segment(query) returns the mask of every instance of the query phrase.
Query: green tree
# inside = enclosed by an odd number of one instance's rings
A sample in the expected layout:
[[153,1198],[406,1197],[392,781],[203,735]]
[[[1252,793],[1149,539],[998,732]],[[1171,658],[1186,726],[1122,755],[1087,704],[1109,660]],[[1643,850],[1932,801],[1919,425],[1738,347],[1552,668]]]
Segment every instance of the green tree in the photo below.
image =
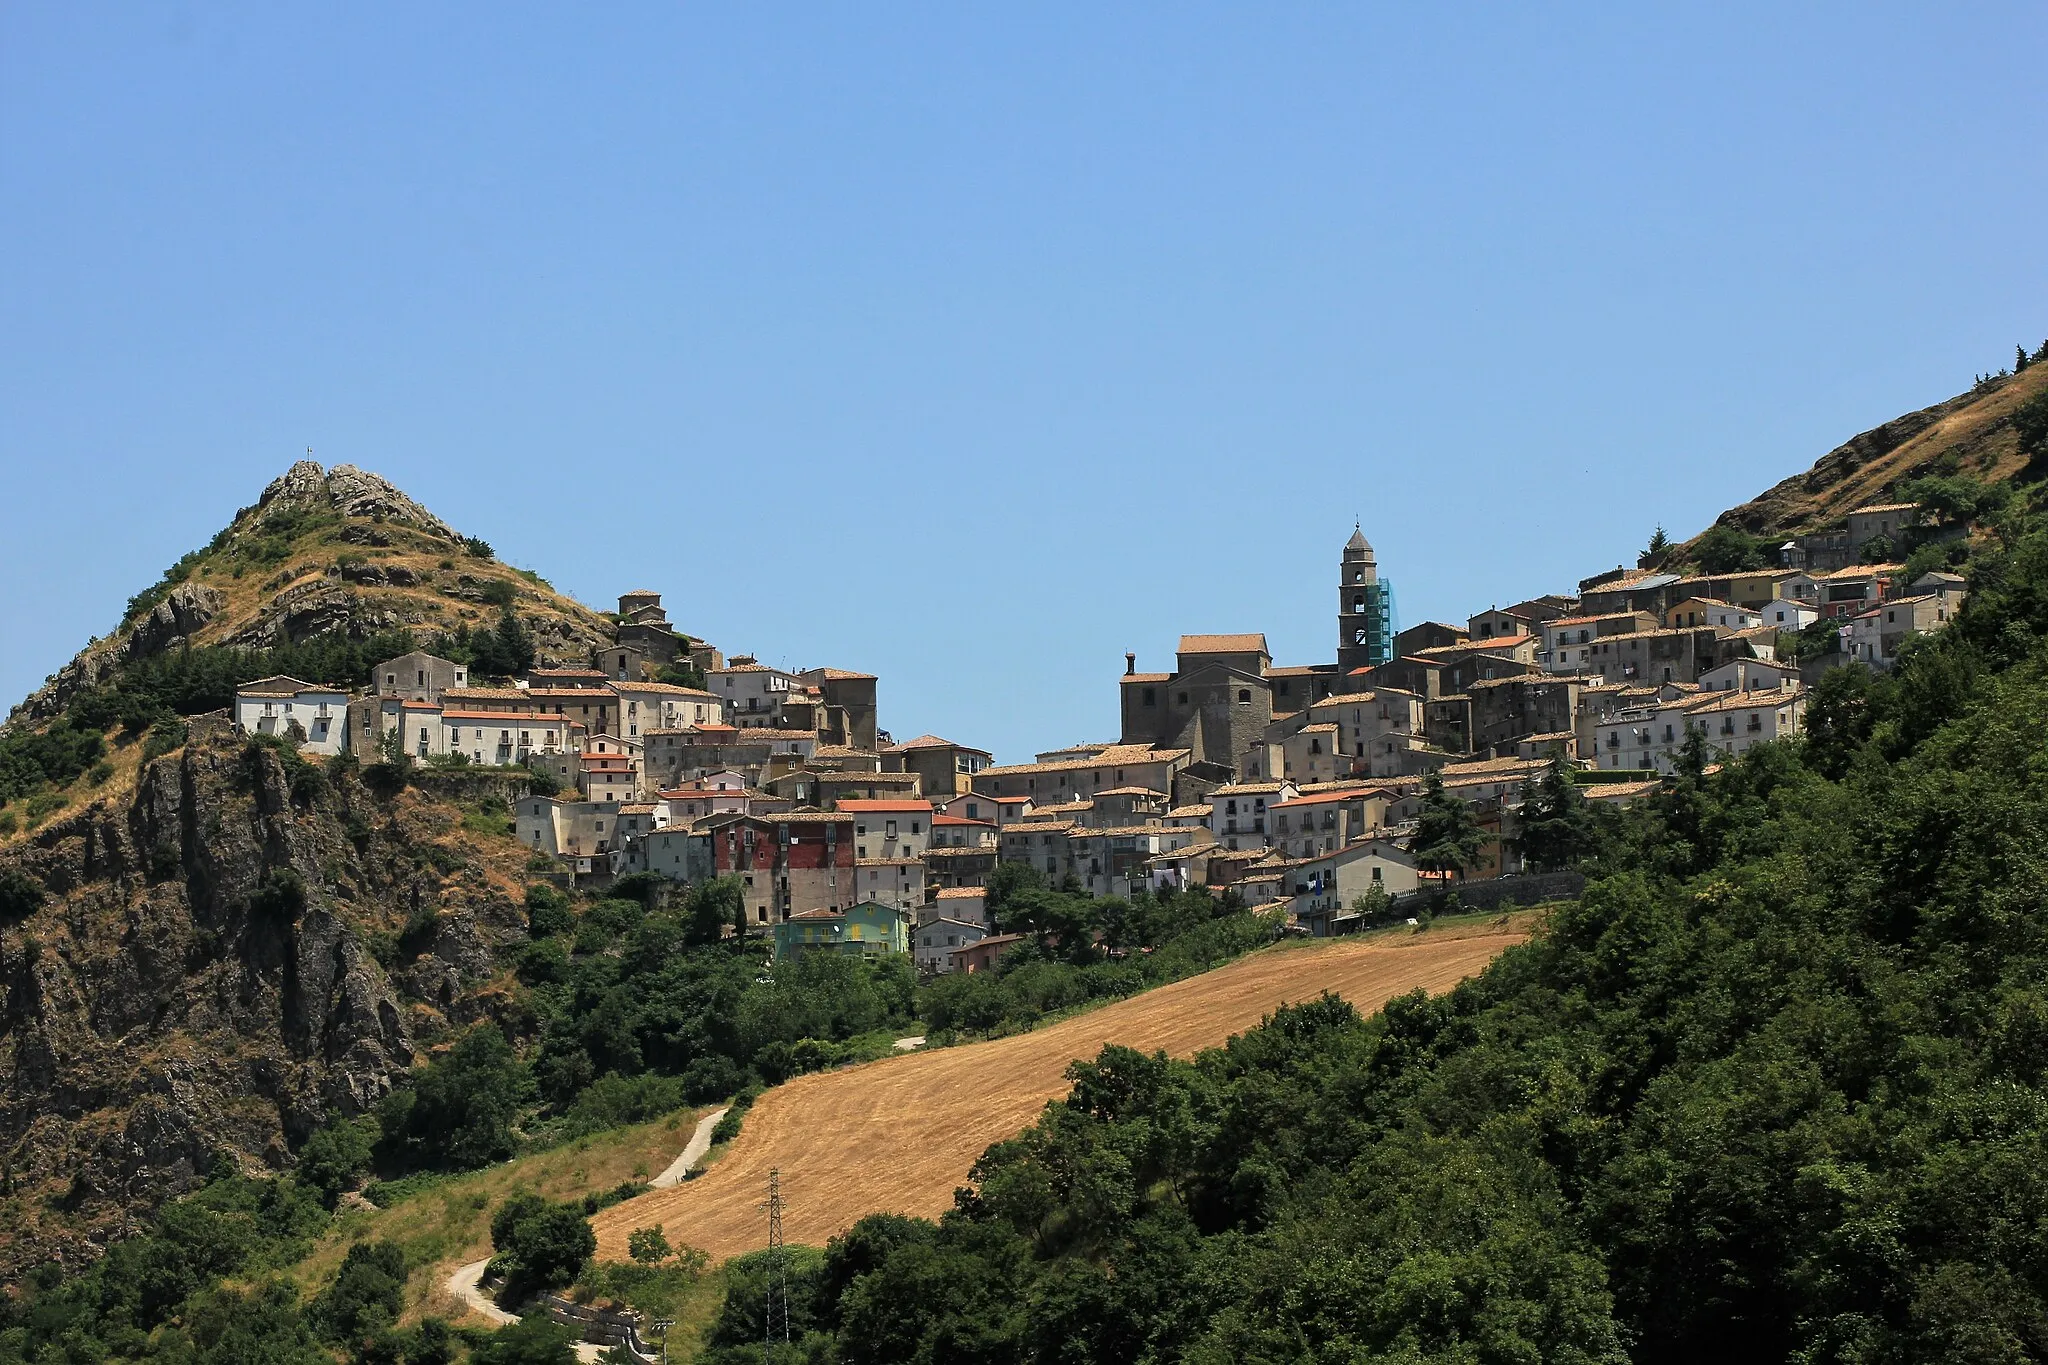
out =
[[332,1208],[341,1194],[369,1169],[375,1146],[381,1134],[375,1118],[367,1115],[356,1119],[336,1118],[313,1133],[300,1151],[296,1169],[297,1177],[319,1192],[328,1207]]
[[1730,525],[1716,524],[1700,537],[1695,549],[1695,558],[1702,573],[1723,574],[1767,567],[1770,561],[1768,549],[1760,539]]
[[635,1261],[644,1265],[657,1266],[673,1254],[674,1249],[664,1234],[663,1225],[657,1224],[651,1227],[631,1229],[627,1243],[629,1256]]
[[533,667],[536,651],[532,635],[508,605],[502,613],[496,632],[498,651],[497,661],[505,675],[524,673]]
[[537,939],[574,932],[575,918],[569,895],[548,883],[535,883],[528,886],[525,897],[530,937]]
[[314,1300],[310,1313],[329,1340],[345,1342],[369,1329],[394,1323],[401,1311],[406,1272],[404,1252],[400,1246],[387,1240],[361,1241],[350,1246],[334,1282]]
[[572,1282],[596,1250],[596,1239],[580,1204],[555,1203],[529,1192],[521,1192],[507,1199],[492,1216],[491,1231],[495,1265],[505,1273],[507,1283],[501,1299],[518,1304],[537,1292],[564,1287]]
[[1427,776],[1421,798],[1416,831],[1410,838],[1409,849],[1422,869],[1430,872],[1455,874],[1462,880],[1466,870],[1477,862],[1486,838],[1468,804],[1447,793],[1440,772],[1432,771]]
[[413,1076],[411,1085],[393,1091],[379,1106],[378,1119],[383,1135],[379,1147],[389,1161],[405,1169],[474,1169],[510,1157],[518,1148],[513,1126],[533,1086],[528,1074],[497,1027],[483,1024],[463,1036],[447,1054]]
[[575,1351],[576,1335],[541,1314],[528,1314],[513,1324],[500,1328],[471,1350],[468,1359],[471,1365],[575,1365],[577,1358]]
[[1671,545],[1667,532],[1662,525],[1657,525],[1645,548],[1638,557],[1638,567],[1648,568],[1653,567],[1660,563],[1669,550]]
[[1577,783],[1574,767],[1561,754],[1554,757],[1540,780],[1526,792],[1519,816],[1519,829],[1514,841],[1525,862],[1541,872],[1575,868],[1598,852],[1598,833],[1590,804]]

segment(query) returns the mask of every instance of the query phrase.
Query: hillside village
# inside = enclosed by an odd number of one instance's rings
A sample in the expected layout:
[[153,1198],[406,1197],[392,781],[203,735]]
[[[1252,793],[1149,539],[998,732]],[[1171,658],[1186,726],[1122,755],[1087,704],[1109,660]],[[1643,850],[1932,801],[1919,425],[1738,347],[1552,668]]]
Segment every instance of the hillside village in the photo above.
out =
[[[307,752],[432,765],[524,768],[536,777],[514,820],[534,872],[585,885],[643,872],[684,883],[731,876],[744,888],[746,919],[786,954],[822,946],[860,954],[911,953],[925,973],[981,970],[1012,940],[991,923],[984,891],[999,864],[1014,862],[1096,895],[1201,887],[1285,914],[1294,931],[1327,936],[1357,927],[1363,900],[1455,884],[1467,896],[1491,882],[1494,902],[1533,898],[1544,884],[1524,874],[1515,839],[1524,792],[1554,764],[1568,766],[1592,800],[1627,804],[1657,787],[1695,731],[1717,757],[1800,732],[1808,687],[1822,671],[1852,660],[1885,670],[1907,638],[1942,628],[1962,600],[1964,578],[1936,569],[1911,578],[1887,550],[1965,532],[1912,503],[1856,507],[1840,526],[1778,546],[1779,568],[1687,575],[1648,566],[1590,576],[1570,595],[1546,594],[1476,612],[1463,623],[1424,622],[1394,631],[1392,593],[1360,528],[1336,560],[1335,662],[1276,665],[1261,633],[1183,635],[1170,670],[1144,672],[1130,653],[1117,680],[1121,733],[1002,765],[971,742],[924,734],[899,741],[879,725],[877,677],[836,667],[787,672],[678,631],[653,590],[622,594],[609,640],[581,667],[531,667],[513,679],[476,679],[464,665],[419,651],[380,662],[362,695],[279,676],[238,687],[233,720],[246,733],[290,736]],[[1477,824],[1476,852],[1448,860],[1414,848],[1425,803],[1459,801]]]

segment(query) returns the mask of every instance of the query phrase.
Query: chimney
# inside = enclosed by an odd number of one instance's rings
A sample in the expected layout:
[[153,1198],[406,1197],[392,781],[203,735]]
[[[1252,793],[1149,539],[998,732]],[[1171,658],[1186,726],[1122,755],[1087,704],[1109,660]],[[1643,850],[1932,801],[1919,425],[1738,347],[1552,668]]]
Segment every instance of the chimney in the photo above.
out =
[[1126,676],[1135,675],[1135,652],[1131,651],[1127,651],[1126,656]]

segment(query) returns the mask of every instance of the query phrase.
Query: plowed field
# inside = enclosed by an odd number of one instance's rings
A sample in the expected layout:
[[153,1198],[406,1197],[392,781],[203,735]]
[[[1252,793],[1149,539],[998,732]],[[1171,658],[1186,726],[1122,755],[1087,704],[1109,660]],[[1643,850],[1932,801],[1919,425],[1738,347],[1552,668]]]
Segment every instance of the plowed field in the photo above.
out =
[[787,1241],[820,1246],[866,1213],[881,1211],[935,1217],[951,1206],[953,1192],[986,1147],[1029,1126],[1047,1101],[1065,1095],[1064,1067],[1110,1043],[1184,1056],[1225,1041],[1282,1005],[1333,990],[1366,1012],[1418,987],[1438,993],[1477,971],[1522,933],[1481,932],[1390,941],[1343,940],[1283,946],[1023,1035],[892,1058],[849,1069],[804,1076],[765,1093],[747,1116],[740,1137],[700,1178],[615,1205],[594,1218],[601,1259],[624,1260],[629,1230],[660,1223],[671,1241],[701,1247],[718,1261],[763,1246],[767,1224],[761,1208],[769,1170],[780,1168]]

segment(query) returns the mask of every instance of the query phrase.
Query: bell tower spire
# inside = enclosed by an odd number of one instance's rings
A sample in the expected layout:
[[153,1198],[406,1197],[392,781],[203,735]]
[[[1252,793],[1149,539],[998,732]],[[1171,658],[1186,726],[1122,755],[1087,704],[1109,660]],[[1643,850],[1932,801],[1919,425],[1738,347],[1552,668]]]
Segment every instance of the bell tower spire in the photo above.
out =
[[1355,523],[1354,531],[1344,548],[1340,562],[1338,667],[1340,675],[1387,662],[1392,658],[1392,606],[1391,585],[1379,579],[1375,551],[1363,534],[1362,523]]

